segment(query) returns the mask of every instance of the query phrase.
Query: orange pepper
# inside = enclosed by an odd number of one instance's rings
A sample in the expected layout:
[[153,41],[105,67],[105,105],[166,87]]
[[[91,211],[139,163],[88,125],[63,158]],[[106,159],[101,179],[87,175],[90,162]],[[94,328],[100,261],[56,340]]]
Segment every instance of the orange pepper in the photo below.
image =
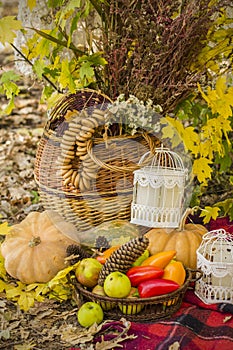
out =
[[171,250],[169,251],[163,251],[152,255],[143,261],[141,265],[142,266],[150,265],[159,267],[162,269],[164,269],[167,264],[173,259],[176,254],[176,252],[175,250]]
[[177,283],[181,286],[184,283],[186,275],[186,272],[182,263],[183,262],[172,260],[164,269],[164,273],[162,277],[163,278],[175,281]]
[[102,253],[95,258],[102,264],[104,264],[106,261],[114,251],[120,247],[120,245],[116,245],[118,246],[113,246],[107,249]]

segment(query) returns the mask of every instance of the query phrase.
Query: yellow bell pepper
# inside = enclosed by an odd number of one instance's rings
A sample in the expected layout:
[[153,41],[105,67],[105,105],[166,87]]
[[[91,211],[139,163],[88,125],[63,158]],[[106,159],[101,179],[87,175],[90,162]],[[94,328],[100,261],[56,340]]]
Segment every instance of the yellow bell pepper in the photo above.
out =
[[143,261],[141,265],[142,266],[150,265],[159,267],[162,269],[164,269],[167,264],[173,259],[176,254],[176,252],[175,250],[171,250],[169,251],[163,251],[152,255]]
[[186,272],[182,263],[183,262],[172,260],[164,269],[164,273],[162,277],[162,278],[172,280],[179,284],[180,286],[184,283],[186,275]]

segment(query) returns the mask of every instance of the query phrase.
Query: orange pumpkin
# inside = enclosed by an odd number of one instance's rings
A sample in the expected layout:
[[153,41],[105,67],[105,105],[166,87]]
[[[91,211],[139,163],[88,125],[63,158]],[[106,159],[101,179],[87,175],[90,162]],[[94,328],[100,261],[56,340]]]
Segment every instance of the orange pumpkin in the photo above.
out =
[[182,217],[181,222],[179,228],[175,229],[159,228],[153,228],[144,235],[149,239],[149,244],[148,249],[151,255],[153,255],[161,251],[176,250],[176,259],[181,262],[187,267],[192,269],[196,269],[197,260],[196,257],[196,251],[200,245],[203,235],[208,231],[205,227],[199,224],[193,224],[191,223],[185,224],[187,218],[189,214],[193,213],[192,209],[188,208]]
[[66,249],[69,245],[74,244],[79,245],[78,232],[74,225],[65,221],[56,211],[47,210],[42,212],[30,212],[26,218],[19,223],[12,226],[11,231],[6,237],[1,246],[1,252],[4,258],[4,263],[6,271],[13,277],[27,284],[38,282],[46,283],[56,275],[59,270],[65,268]]

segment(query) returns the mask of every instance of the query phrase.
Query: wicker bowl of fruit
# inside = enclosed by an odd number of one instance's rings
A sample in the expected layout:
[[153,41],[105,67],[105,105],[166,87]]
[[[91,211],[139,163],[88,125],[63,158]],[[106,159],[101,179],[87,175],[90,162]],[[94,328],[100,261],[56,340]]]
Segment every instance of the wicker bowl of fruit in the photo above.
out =
[[129,242],[117,247],[110,247],[95,257],[85,258],[81,260],[75,273],[74,283],[78,298],[81,303],[90,302],[94,302],[98,304],[102,307],[105,317],[109,319],[118,320],[125,316],[129,321],[139,322],[149,322],[170,317],[173,314],[179,309],[186,291],[192,282],[199,278],[194,277],[194,271],[184,267],[181,262],[175,260],[175,251],[162,252],[153,256],[148,256],[148,240],[144,235],[130,240]]

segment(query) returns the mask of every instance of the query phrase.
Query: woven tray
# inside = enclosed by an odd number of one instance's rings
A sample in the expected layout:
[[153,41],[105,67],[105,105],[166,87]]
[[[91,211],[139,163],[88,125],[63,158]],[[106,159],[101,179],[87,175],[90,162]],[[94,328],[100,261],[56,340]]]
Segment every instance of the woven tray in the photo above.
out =
[[[125,316],[129,321],[140,322],[149,322],[170,317],[173,314],[179,309],[185,293],[191,282],[194,282],[202,276],[194,277],[195,270],[186,269],[186,278],[184,283],[177,291],[159,296],[148,298],[109,298],[111,297],[97,295],[86,289],[80,284],[75,282],[75,287],[79,297],[83,303],[87,301],[91,301],[96,302],[103,306],[105,306],[104,311],[105,318],[117,320]],[[106,304],[110,308],[106,310]],[[124,308],[124,314],[120,308]],[[200,271],[197,271],[200,275]]]
[[40,197],[44,208],[58,211],[65,219],[73,223],[80,230],[87,230],[103,222],[116,219],[129,220],[130,216],[133,186],[133,171],[138,168],[138,163],[143,154],[149,151],[153,151],[160,142],[155,137],[144,132],[133,136],[120,133],[120,129],[116,124],[113,130],[106,130],[104,123],[104,116],[106,108],[111,102],[109,98],[93,90],[85,89],[73,94],[65,96],[58,102],[50,112],[50,118],[45,127],[43,135],[38,146],[35,164],[35,179],[38,185]]

